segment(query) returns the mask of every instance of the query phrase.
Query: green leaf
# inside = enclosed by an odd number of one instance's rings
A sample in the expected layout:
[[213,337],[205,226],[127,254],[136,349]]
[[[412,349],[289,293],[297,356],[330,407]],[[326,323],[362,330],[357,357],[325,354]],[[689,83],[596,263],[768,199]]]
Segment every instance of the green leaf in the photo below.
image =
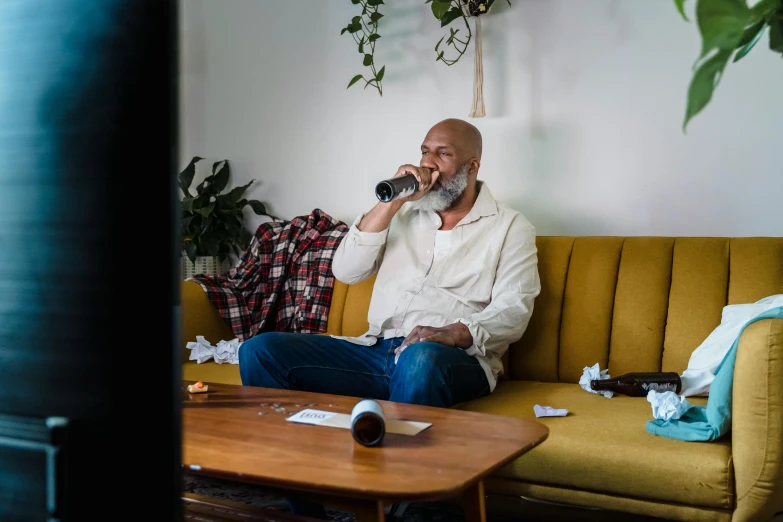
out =
[[205,158],[197,157],[193,157],[188,165],[179,175],[179,181],[180,187],[185,195],[190,197],[189,188],[195,175],[195,166],[197,162],[202,160]]
[[366,54],[364,55],[363,64],[365,66],[370,66],[373,62],[373,56],[370,54]]
[[209,216],[212,212],[213,211],[215,206],[214,203],[206,206],[205,207],[196,209],[195,212],[205,217]]
[[689,121],[703,109],[710,101],[714,90],[717,86],[724,70],[732,53],[732,50],[723,50],[718,52],[710,58],[704,61],[696,71],[690,83],[688,91],[688,99],[685,120],[683,124],[683,131],[685,131]]
[[214,237],[204,237],[203,240],[204,246],[206,250],[206,255],[213,256],[217,256],[220,246],[219,241]]
[[375,11],[377,12],[373,12],[370,16],[372,23],[377,23],[384,15],[379,12]]
[[359,4],[360,2],[360,0],[351,0],[351,3],[355,5]]
[[778,4],[778,0],[761,0],[751,8],[752,16],[754,20],[762,20],[774,12]]
[[225,189],[228,183],[230,170],[228,160],[224,160],[221,162],[216,162],[213,166],[213,174],[215,177],[213,183],[214,194],[220,194]]
[[348,88],[349,88],[361,79],[363,79],[363,75],[362,74],[358,74],[352,78],[347,87]]
[[698,25],[702,36],[702,57],[706,56],[712,49],[731,50],[736,48],[744,33],[746,25],[750,22],[751,14],[744,0],[697,0],[696,12]]
[[369,35],[368,41],[371,43],[377,40],[382,37],[378,34],[376,33]]
[[684,5],[686,0],[674,0],[678,10],[682,17],[685,21],[689,21],[685,13],[684,9]]
[[376,6],[382,5],[384,4],[383,0],[368,0],[368,5],[371,6],[375,7]]
[[464,15],[461,10],[457,8],[451,8],[441,19],[441,27],[448,25],[456,19],[460,18]]
[[194,211],[201,208],[205,207],[210,204],[212,196],[209,194],[204,194],[194,198],[193,207]]
[[766,22],[761,21],[746,30],[745,34],[738,45],[741,46],[739,50],[734,57],[733,62],[737,62],[749,53],[750,51],[756,44],[762,36],[766,28]]
[[363,36],[359,43],[358,48],[358,52],[360,53],[364,53],[364,38]]
[[251,180],[250,182],[245,185],[233,188],[228,195],[229,200],[233,203],[237,203],[242,197],[245,192],[254,181],[255,180]]
[[449,10],[450,6],[450,1],[446,0],[433,0],[431,8],[432,12],[436,19],[440,20]]
[[248,247],[251,240],[252,240],[253,234],[252,234],[244,228],[242,228],[239,233],[239,244],[243,250]]
[[352,19],[352,25],[360,24],[361,22],[361,16],[354,16]]
[[188,228],[190,224],[193,219],[193,216],[186,216],[188,217],[183,217],[181,220],[181,227],[183,231],[188,229]]
[[441,44],[445,37],[445,36],[441,38],[437,43],[434,50],[437,52],[439,48],[440,44]]
[[353,34],[362,30],[362,28],[361,24],[351,24],[348,28],[348,33]]
[[235,214],[227,217],[225,223],[226,228],[232,236],[236,235],[242,227],[242,222],[240,216],[242,215],[240,210],[239,215]]
[[193,213],[194,205],[195,198],[189,197],[185,197],[182,201],[182,206],[185,211]]
[[195,263],[197,256],[197,245],[194,241],[189,241],[185,243],[185,248],[186,254],[189,259],[191,263]]
[[248,202],[251,207],[253,211],[256,215],[267,215],[267,212],[265,206],[259,201],[255,200],[251,200]]
[[202,237],[206,236],[210,232],[210,228],[214,220],[210,217],[205,217],[202,222],[200,226],[199,235]]
[[779,53],[783,54],[783,7],[778,12],[779,18],[773,19],[770,23],[770,28],[769,45],[770,49]]
[[348,27],[346,27],[341,30],[340,35],[344,34],[348,29]]
[[383,66],[378,72],[375,78],[376,81],[378,82],[382,81],[383,78],[385,73],[385,66]]
[[441,51],[440,52],[437,56],[436,61],[443,59],[444,53],[445,52]]

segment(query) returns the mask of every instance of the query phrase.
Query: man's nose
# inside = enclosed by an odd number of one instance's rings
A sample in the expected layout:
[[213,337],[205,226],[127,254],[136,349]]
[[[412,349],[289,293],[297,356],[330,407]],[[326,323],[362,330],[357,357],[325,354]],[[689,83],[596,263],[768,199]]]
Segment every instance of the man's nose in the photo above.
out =
[[433,171],[438,170],[438,168],[436,164],[429,158],[423,158],[420,162],[420,167],[425,168],[427,168]]

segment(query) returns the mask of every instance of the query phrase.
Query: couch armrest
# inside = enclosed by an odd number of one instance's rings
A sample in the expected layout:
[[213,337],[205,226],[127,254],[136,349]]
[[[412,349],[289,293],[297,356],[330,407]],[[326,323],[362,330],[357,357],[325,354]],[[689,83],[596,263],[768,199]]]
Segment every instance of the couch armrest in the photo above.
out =
[[211,303],[200,284],[193,281],[183,281],[181,288],[181,349],[183,362],[187,361],[191,351],[186,348],[187,342],[195,342],[197,335],[204,336],[207,341],[214,345],[222,340],[230,340],[236,337],[232,330]]
[[770,519],[776,512],[783,510],[783,319],[764,319],[749,325],[742,334],[737,352],[733,386],[732,425],[732,455],[735,473],[736,497],[736,509],[732,518],[733,522]]

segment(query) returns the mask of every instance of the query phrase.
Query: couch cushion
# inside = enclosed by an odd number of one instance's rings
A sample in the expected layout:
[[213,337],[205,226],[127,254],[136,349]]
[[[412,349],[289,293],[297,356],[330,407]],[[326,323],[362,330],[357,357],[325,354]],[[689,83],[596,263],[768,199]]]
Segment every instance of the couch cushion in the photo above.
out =
[[[466,410],[534,419],[534,404],[570,409],[569,416],[537,419],[549,427],[550,435],[545,442],[497,472],[497,476],[545,485],[564,487],[636,498],[727,509],[734,507],[734,486],[730,439],[707,443],[685,442],[648,434],[645,429],[645,422],[652,419],[651,406],[645,399],[616,395],[610,399],[588,393],[576,384],[520,381],[500,382],[492,395],[460,406]],[[706,400],[694,398],[692,403],[703,404]]]
[[235,384],[241,384],[241,380],[239,370],[239,365],[231,364],[218,364],[210,360],[199,365],[196,361],[188,361],[182,365],[182,379],[186,380],[199,381],[210,383]]

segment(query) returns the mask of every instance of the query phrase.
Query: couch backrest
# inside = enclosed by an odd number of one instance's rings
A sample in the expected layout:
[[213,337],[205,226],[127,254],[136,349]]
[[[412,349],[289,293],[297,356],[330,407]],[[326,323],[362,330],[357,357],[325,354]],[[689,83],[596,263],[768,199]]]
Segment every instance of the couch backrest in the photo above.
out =
[[[633,371],[684,371],[692,352],[720,322],[722,308],[727,304],[750,303],[769,295],[783,293],[783,238],[556,237],[539,235],[537,242],[542,292],[536,300],[532,318],[524,337],[511,347],[504,363],[507,378],[553,382],[578,382],[584,367],[598,363],[614,376]],[[337,281],[329,317],[329,333],[359,336],[367,330],[367,312],[374,282],[374,278],[349,287]]]

